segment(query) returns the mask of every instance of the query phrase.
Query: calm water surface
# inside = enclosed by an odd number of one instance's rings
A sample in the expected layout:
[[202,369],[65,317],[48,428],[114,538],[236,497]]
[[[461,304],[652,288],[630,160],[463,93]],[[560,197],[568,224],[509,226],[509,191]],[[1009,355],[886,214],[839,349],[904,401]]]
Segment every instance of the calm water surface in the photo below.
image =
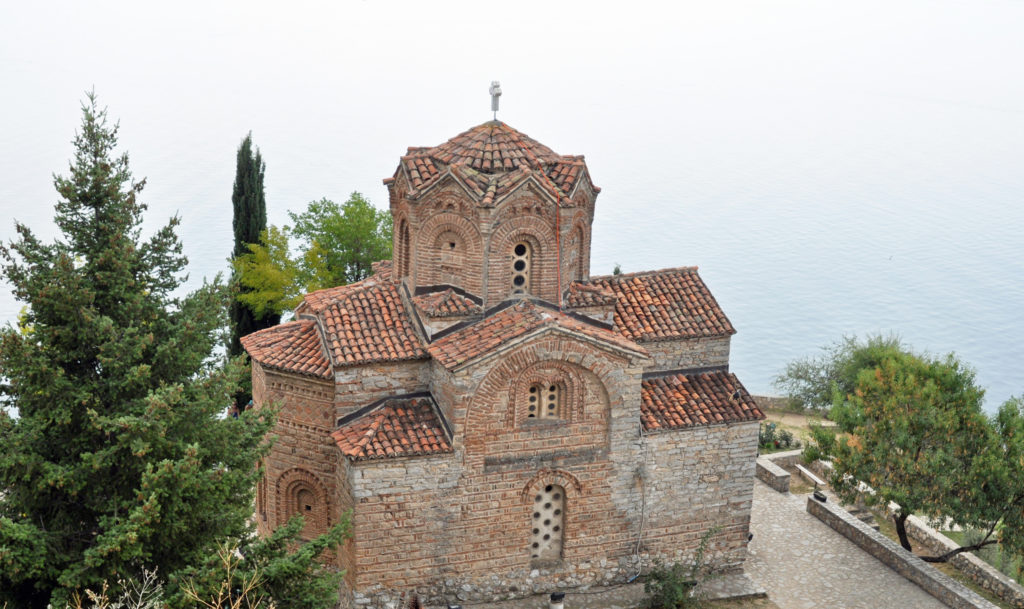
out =
[[[108,15],[65,2],[60,10],[25,5],[0,16],[0,76],[8,87],[0,111],[0,239],[13,238],[13,217],[52,238],[52,173],[66,169],[82,91],[94,87],[122,125],[122,141],[137,175],[147,177],[147,231],[179,213],[192,286],[224,270],[231,245],[230,195],[236,145],[249,129],[265,155],[271,223],[285,223],[286,213],[322,196],[341,199],[357,189],[383,207],[387,193],[379,180],[392,174],[407,146],[435,145],[488,118],[488,81],[500,77],[506,90],[499,118],[563,154],[584,154],[600,193],[594,225],[592,274],[608,274],[617,262],[626,272],[695,264],[740,333],[733,338],[732,366],[751,392],[771,392],[771,380],[790,359],[807,356],[845,334],[896,333],[916,348],[938,354],[953,351],[976,368],[991,408],[1024,390],[1024,86],[1016,76],[1024,50],[1024,4],[1001,2],[909,2],[898,4],[875,2],[844,7],[801,1],[781,3],[770,11],[753,1],[712,8],[683,3],[670,20],[595,10],[586,28],[549,30],[520,14],[502,13],[509,26],[547,36],[551,46],[493,45],[487,31],[436,20],[421,7],[393,11],[365,3],[316,14],[207,8],[199,21],[166,8],[151,16],[116,10]],[[410,44],[425,23],[438,28],[427,53],[410,55]],[[12,321],[20,306],[5,289],[0,296],[0,320]],[[565,23],[579,12],[552,6],[551,23]],[[102,22],[118,34],[96,40],[91,33]],[[486,57],[465,50],[487,47]]]

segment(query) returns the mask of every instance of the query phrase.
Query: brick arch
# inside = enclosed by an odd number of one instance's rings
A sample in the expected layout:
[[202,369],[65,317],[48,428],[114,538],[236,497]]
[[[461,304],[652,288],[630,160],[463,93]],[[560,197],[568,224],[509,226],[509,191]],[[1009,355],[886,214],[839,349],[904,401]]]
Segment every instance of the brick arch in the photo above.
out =
[[[416,285],[434,285],[444,283],[453,284],[473,294],[480,294],[482,290],[481,270],[483,263],[483,252],[482,239],[476,225],[465,216],[451,212],[442,212],[427,219],[420,228],[416,237],[417,244],[414,264],[416,268]],[[458,249],[446,250],[440,246],[438,239],[446,233],[459,238],[445,243],[456,243]]]
[[583,485],[577,477],[566,471],[549,469],[545,468],[538,471],[524,486],[520,493],[521,500],[528,505],[535,495],[537,491],[548,485],[557,485],[563,487],[567,494],[571,492],[574,494],[568,498],[575,499],[583,493]]
[[574,416],[578,421],[586,405],[585,401],[587,387],[593,385],[602,408],[608,408],[613,400],[623,400],[621,394],[616,392],[614,385],[610,387],[603,381],[621,367],[621,363],[614,363],[611,357],[586,344],[563,335],[547,336],[531,342],[505,355],[500,362],[489,371],[473,392],[474,397],[466,414],[465,428],[481,429],[498,427],[506,430],[515,425],[515,408],[512,387],[521,374],[529,375],[531,369],[554,365],[573,371],[573,381],[580,391]]
[[506,415],[506,426],[511,428],[521,424],[527,417],[529,387],[535,384],[558,384],[564,389],[564,420],[571,422],[580,418],[585,396],[585,383],[579,367],[560,361],[543,360],[535,363],[525,368],[511,381],[508,408]]
[[532,249],[531,282],[531,294],[552,302],[557,300],[556,273],[556,258],[555,235],[551,221],[535,216],[516,218],[498,225],[491,237],[488,248],[488,286],[489,304],[495,304],[510,297],[512,283],[511,252],[516,243],[523,241],[529,242]]
[[[275,487],[276,513],[276,526],[283,526],[293,514],[298,513],[306,518],[302,535],[308,539],[327,532],[331,524],[329,495],[326,487],[316,475],[303,468],[297,467],[286,471],[278,477]],[[298,500],[307,492],[314,502],[311,510],[299,512]]]
[[414,247],[412,239],[413,234],[406,209],[402,209],[393,216],[393,273],[396,280],[410,275],[412,254]]

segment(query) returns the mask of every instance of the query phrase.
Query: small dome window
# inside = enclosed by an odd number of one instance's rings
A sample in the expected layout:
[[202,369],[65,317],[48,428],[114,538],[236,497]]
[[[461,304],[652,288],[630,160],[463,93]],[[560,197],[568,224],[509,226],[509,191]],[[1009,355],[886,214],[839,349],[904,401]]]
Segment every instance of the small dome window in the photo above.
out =
[[532,250],[528,242],[523,241],[518,243],[513,247],[511,265],[512,263],[512,294],[526,294],[530,292],[530,282]]

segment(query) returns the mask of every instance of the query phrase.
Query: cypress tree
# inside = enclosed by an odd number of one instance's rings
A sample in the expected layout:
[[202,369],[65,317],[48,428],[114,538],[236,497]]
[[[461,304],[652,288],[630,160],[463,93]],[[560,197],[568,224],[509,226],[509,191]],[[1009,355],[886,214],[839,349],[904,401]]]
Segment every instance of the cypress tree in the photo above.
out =
[[[253,150],[251,132],[242,141],[238,150],[236,164],[236,175],[232,193],[234,246],[232,257],[237,258],[249,252],[248,244],[259,243],[261,233],[266,229],[267,221],[264,187],[265,164],[258,149]],[[240,355],[243,351],[240,342],[241,337],[261,329],[275,325],[280,322],[280,316],[272,313],[257,317],[250,308],[236,299],[232,299],[230,313],[232,334],[228,353],[233,356]],[[239,291],[249,290],[233,279],[233,288]]]
[[243,372],[237,363],[228,366],[211,357],[226,319],[226,289],[214,282],[185,297],[175,297],[186,264],[176,232],[177,217],[144,241],[139,234],[145,207],[138,199],[145,182],[133,180],[126,155],[114,156],[118,133],[89,94],[68,175],[54,178],[59,196],[54,221],[62,234],[52,243],[43,243],[24,225],[17,224],[18,239],[0,249],[0,270],[26,308],[17,326],[0,329],[0,587],[0,606],[64,607],[72,592],[137,575],[143,567],[154,568],[165,577],[203,561],[224,539],[242,537],[249,528],[258,460],[267,453],[263,439],[271,424],[252,411],[234,420],[223,416]]

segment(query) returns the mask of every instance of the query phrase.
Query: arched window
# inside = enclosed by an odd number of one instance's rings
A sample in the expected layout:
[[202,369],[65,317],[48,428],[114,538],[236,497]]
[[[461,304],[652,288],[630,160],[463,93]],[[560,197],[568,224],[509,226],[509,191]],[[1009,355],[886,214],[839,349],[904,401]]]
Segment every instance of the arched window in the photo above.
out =
[[410,242],[408,224],[404,217],[401,221],[399,231],[399,247],[398,276],[403,277],[409,275],[410,257]]
[[530,283],[532,248],[529,243],[524,240],[515,244],[513,248],[511,261],[512,271],[512,294],[526,294],[530,292]]
[[559,419],[564,418],[563,409],[563,400],[564,392],[558,383],[535,383],[528,388],[527,418],[550,419]]
[[549,484],[535,494],[531,518],[530,552],[533,559],[561,559],[564,533],[565,490],[562,486]]
[[574,230],[572,239],[574,244],[574,256],[575,256],[573,272],[573,279],[578,280],[583,280],[584,254],[583,229],[578,227]]

